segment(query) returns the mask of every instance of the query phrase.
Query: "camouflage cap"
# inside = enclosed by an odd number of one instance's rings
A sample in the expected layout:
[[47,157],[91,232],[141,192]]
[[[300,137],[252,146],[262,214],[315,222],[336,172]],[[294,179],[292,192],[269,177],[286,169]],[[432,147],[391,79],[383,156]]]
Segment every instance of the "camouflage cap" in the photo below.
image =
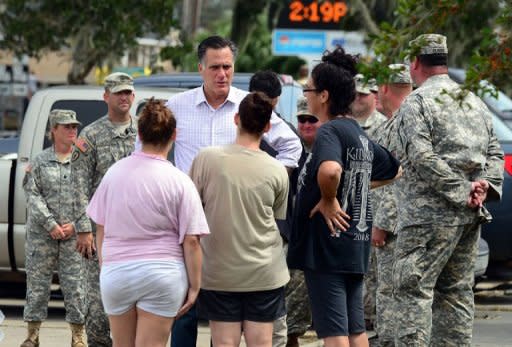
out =
[[420,52],[416,55],[444,54],[448,54],[447,41],[446,36],[438,34],[422,34],[415,39],[409,42],[409,47],[415,51]]
[[128,90],[134,91],[133,78],[129,75],[125,73],[120,72],[116,72],[111,74],[106,77],[104,83],[104,87],[112,93],[117,93],[121,91]]
[[377,90],[373,88],[376,88],[376,83],[375,79],[371,79],[367,81],[365,81],[364,75],[360,74],[358,74],[354,77],[356,92],[359,93],[365,94],[369,94],[373,91],[377,91]]
[[50,112],[49,116],[50,126],[52,128],[59,124],[74,124],[81,125],[81,124],[76,118],[76,113],[71,110],[55,109]]
[[391,64],[387,67],[391,70],[391,74],[389,78],[389,83],[394,84],[412,84],[412,79],[410,74],[410,70],[408,66],[404,64],[400,64],[398,63],[396,64]]
[[377,82],[375,78],[373,78],[369,80],[368,83],[370,91],[373,92],[377,93],[378,91],[378,87]]
[[317,116],[312,114],[308,109],[307,99],[304,97],[299,97],[297,100],[297,112],[296,116],[304,115],[311,116],[318,118]]

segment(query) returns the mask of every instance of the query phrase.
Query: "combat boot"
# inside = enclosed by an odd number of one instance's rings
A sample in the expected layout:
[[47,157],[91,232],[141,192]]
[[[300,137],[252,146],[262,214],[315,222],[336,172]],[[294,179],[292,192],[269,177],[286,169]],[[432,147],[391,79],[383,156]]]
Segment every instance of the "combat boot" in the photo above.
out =
[[287,343],[285,347],[299,347],[299,340],[300,334],[289,334],[287,337]]
[[26,339],[20,346],[21,347],[39,347],[39,332],[41,324],[41,322],[39,321],[35,321],[33,322],[28,322],[28,335]]
[[72,340],[71,347],[87,347],[87,345],[85,341],[84,332],[85,332],[84,328],[84,324],[78,324],[70,323],[70,325],[72,333]]

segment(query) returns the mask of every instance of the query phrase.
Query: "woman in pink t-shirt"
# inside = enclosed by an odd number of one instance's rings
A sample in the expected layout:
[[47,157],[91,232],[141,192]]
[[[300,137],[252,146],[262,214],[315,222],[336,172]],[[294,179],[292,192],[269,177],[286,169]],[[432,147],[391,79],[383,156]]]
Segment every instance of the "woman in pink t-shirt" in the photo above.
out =
[[109,317],[114,346],[131,347],[138,345],[166,346],[174,319],[188,311],[196,300],[200,287],[202,256],[199,237],[209,233],[208,227],[199,196],[194,185],[188,176],[174,167],[166,158],[176,136],[176,121],[170,110],[166,108],[162,102],[151,99],[145,107],[138,121],[139,136],[142,143],[142,149],[114,164],[107,172],[91,200],[86,212],[97,225],[97,249],[101,267],[100,278],[101,295],[105,310]]

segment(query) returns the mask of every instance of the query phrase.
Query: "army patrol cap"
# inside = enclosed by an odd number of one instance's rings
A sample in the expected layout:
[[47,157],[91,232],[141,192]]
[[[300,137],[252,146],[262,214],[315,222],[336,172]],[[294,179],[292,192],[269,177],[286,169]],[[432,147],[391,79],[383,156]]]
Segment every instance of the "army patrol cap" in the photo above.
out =
[[392,70],[389,79],[389,83],[394,84],[412,84],[412,79],[410,73],[409,67],[407,65],[403,64],[391,64],[387,67]]
[[317,116],[312,114],[308,109],[307,100],[305,97],[299,97],[297,100],[297,112],[296,116],[302,116],[300,115],[308,116],[312,116],[316,118],[318,118]]
[[378,87],[377,82],[375,78],[373,78],[369,80],[368,83],[370,91],[373,92],[377,93],[378,91]]
[[356,90],[357,93],[368,94],[369,94],[373,91],[378,91],[375,79],[371,79],[367,81],[365,81],[365,77],[361,74],[357,74],[354,78]]
[[55,109],[51,111],[49,116],[50,126],[52,128],[59,124],[74,124],[81,125],[81,121],[80,123],[76,118],[76,113],[71,110]]
[[418,55],[444,54],[448,54],[447,41],[446,36],[438,34],[422,34],[415,39],[409,42],[409,47],[413,49],[419,48],[418,51],[419,51]]
[[129,75],[125,73],[120,72],[116,72],[109,75],[105,78],[104,85],[105,88],[112,93],[117,93],[126,90],[134,91],[133,78]]

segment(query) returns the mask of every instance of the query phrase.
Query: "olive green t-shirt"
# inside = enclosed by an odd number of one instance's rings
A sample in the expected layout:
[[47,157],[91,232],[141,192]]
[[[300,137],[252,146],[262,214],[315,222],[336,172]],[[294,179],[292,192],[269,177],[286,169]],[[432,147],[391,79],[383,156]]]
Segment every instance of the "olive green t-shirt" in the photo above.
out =
[[207,237],[201,239],[203,254],[202,279],[201,289],[242,292],[269,290],[284,286],[290,280],[281,237],[274,219],[284,219],[286,215],[288,188],[288,177],[285,167],[279,162],[261,150],[251,150],[239,145],[234,144],[221,147],[210,147],[202,150],[194,160],[191,168],[190,175],[198,190],[202,200],[211,234]]

